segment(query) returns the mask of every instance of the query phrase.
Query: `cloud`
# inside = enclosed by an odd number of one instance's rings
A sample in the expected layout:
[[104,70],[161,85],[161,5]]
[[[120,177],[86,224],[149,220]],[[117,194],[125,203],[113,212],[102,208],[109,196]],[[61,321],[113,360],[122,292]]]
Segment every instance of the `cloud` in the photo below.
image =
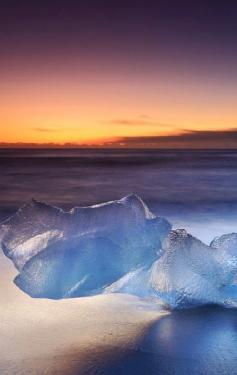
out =
[[138,117],[140,118],[116,118],[109,121],[109,123],[113,125],[130,126],[148,126],[169,127],[172,125],[160,123],[154,120],[150,117],[146,115],[142,115]]
[[117,119],[112,119],[110,122],[110,124],[117,125],[126,125],[131,126],[148,125],[149,123],[149,121],[134,119],[126,119],[121,118]]
[[221,130],[214,130],[216,131],[208,130],[189,130],[189,131],[180,129],[181,133],[176,135],[170,135],[162,136],[158,135],[152,136],[132,136],[122,137],[118,140],[114,141],[114,146],[118,145],[122,147],[137,147],[172,148],[237,148],[237,128],[231,128],[233,129]]
[[31,129],[37,132],[47,133],[50,132],[48,133],[53,132],[58,132],[59,130],[60,129],[52,128],[39,127],[35,127]]
[[144,114],[142,114],[138,117],[146,119],[152,119],[152,117],[148,115]]

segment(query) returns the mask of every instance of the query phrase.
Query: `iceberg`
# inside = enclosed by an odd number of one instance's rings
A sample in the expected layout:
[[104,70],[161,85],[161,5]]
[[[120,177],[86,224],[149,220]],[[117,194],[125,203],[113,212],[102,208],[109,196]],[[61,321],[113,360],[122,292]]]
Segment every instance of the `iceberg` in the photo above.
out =
[[172,309],[179,309],[208,304],[216,304],[228,307],[237,307],[237,233],[232,233],[217,237],[208,246],[182,229],[172,230],[169,222],[164,218],[155,216],[137,195],[133,194],[121,199],[88,207],[77,207],[67,212],[61,209],[33,200],[21,208],[0,226],[0,234],[1,246],[5,255],[12,260],[19,273],[14,281],[19,288],[32,297],[58,299],[77,297],[106,293],[127,293],[162,303]]
[[16,214],[3,223],[0,228],[1,245],[5,255],[9,257],[14,263],[19,272],[15,282],[21,289],[33,297],[41,297],[57,299],[62,298],[75,297],[100,293],[106,287],[130,271],[143,266],[150,266],[162,251],[162,242],[170,230],[171,226],[167,220],[153,215],[141,199],[133,194],[118,200],[87,207],[77,207],[68,212],[58,208],[33,200],[18,210]]
[[118,292],[123,293],[129,293],[145,297],[159,298],[167,305],[171,308],[177,309],[207,304],[216,304],[228,307],[237,307],[237,234],[228,234],[220,237],[213,240],[210,246],[206,245],[199,240],[189,234],[183,229],[170,231],[163,244],[164,253],[155,261],[150,268],[142,268],[135,272],[131,272],[107,288],[104,293]]

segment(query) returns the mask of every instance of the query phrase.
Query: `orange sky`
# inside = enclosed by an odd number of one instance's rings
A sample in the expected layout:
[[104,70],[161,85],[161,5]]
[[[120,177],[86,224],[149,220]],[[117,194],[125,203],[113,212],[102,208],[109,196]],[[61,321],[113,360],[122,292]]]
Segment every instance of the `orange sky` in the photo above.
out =
[[125,137],[144,136],[158,136],[180,134],[187,130],[222,130],[235,128],[237,123],[237,113],[236,108],[237,88],[233,88],[233,81],[227,77],[217,77],[215,72],[209,74],[184,71],[178,65],[175,70],[162,66],[151,69],[147,67],[142,67],[122,69],[115,66],[111,70],[98,66],[78,64],[66,64],[55,69],[52,63],[31,68],[30,62],[15,70],[7,68],[2,70],[0,99],[1,107],[0,118],[1,142],[12,143],[45,143],[52,142],[61,144],[69,142],[74,143],[98,144]]
[[130,0],[115,2],[110,0],[72,1],[59,0],[52,2],[13,0],[2,4],[0,15],[0,144],[29,143],[43,144],[51,142],[62,145],[66,143],[92,145],[125,142],[134,144],[135,138],[154,137],[172,137],[196,131],[209,131],[207,145],[217,131],[219,146],[221,141],[220,132],[227,131],[231,141],[230,130],[237,135],[237,82],[236,69],[237,61],[236,2],[219,3],[207,0],[203,2],[179,2]]

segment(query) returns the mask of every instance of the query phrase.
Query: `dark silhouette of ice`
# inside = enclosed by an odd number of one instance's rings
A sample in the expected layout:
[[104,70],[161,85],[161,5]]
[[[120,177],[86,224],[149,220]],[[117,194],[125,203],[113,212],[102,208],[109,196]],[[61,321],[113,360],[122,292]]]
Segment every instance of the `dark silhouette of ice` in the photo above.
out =
[[217,304],[229,307],[236,307],[237,301],[237,234],[227,234],[213,240],[209,246],[187,233],[184,229],[172,230],[168,220],[154,216],[139,197],[133,194],[119,200],[87,207],[79,207],[67,212],[55,207],[33,200],[22,208],[13,216],[2,224],[0,228],[1,245],[4,252],[14,263],[20,274],[15,279],[16,285],[32,297],[37,297],[57,299],[115,292],[128,293],[160,301],[171,308],[184,308],[206,304]]

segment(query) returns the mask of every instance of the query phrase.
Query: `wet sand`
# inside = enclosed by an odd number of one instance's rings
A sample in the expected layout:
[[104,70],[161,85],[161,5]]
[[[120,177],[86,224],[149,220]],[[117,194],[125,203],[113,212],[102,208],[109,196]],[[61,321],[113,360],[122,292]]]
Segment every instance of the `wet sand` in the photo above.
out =
[[43,299],[33,299],[26,295],[15,286],[12,281],[16,272],[8,259],[1,255],[0,260],[1,283],[0,290],[0,335],[1,339],[0,348],[0,373],[5,375],[20,374],[78,374],[91,373],[99,367],[104,360],[107,364],[115,360],[128,350],[135,350],[151,325],[166,313],[160,313],[156,307],[135,297],[117,294],[56,301]]
[[40,375],[44,374],[55,375],[59,374],[72,375],[118,375],[122,374],[141,375],[184,375],[188,374],[197,375],[229,375],[236,374],[237,352],[237,311],[211,307],[169,313],[160,311],[157,306],[132,296],[117,294],[56,301],[33,299],[21,292],[12,282],[15,272],[11,262],[1,255],[0,262],[1,283],[0,288],[0,371],[1,375]]

